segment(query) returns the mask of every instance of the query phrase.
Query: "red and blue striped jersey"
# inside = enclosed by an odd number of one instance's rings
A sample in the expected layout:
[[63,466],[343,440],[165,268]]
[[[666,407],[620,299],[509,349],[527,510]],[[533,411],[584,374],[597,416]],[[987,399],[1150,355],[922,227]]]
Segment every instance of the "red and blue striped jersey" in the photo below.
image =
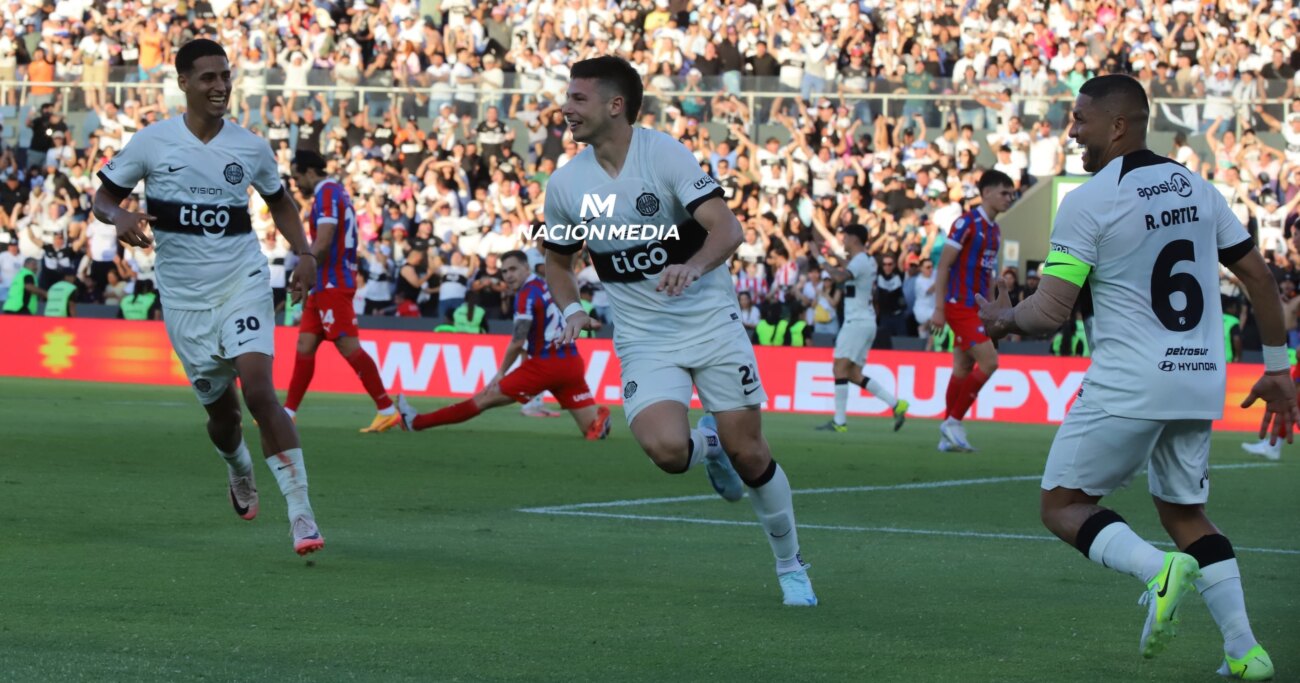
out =
[[560,336],[564,327],[561,312],[552,300],[544,280],[534,275],[529,277],[516,294],[514,321],[531,320],[531,325],[526,342],[525,350],[530,358],[567,358],[577,356],[578,352],[575,344],[571,343],[560,346],[551,346],[550,342]]
[[996,271],[1001,238],[999,225],[987,219],[982,209],[978,207],[961,216],[952,226],[948,237],[949,243],[958,247],[960,251],[949,273],[946,301],[972,307],[976,306],[975,294],[989,298],[989,284]]
[[335,222],[337,226],[330,246],[325,257],[318,265],[316,291],[332,288],[355,289],[357,266],[357,220],[350,196],[341,184],[331,179],[325,179],[318,183],[315,189],[309,224],[309,236],[314,244],[318,233],[318,226],[323,222]]

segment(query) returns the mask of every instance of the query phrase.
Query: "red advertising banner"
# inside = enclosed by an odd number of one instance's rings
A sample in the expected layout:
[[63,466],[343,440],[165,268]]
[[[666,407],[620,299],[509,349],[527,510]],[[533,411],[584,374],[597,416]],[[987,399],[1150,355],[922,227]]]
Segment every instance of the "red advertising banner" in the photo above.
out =
[[[0,376],[166,385],[188,384],[161,323],[4,316],[0,317]],[[374,357],[388,390],[416,396],[469,397],[491,380],[508,340],[507,336],[364,330],[362,347]],[[1060,423],[1079,389],[1089,362],[1085,359],[1038,356],[1002,356],[998,371],[984,388],[970,413],[974,419],[1024,423]],[[768,410],[780,412],[831,413],[834,393],[830,348],[756,347],[759,371],[769,398]],[[944,394],[951,372],[949,355],[937,353],[874,351],[864,372],[913,405],[908,413],[916,417],[941,417],[944,411]],[[622,395],[619,365],[609,340],[583,340],[579,346],[587,362],[587,380],[599,402],[618,404]],[[1225,418],[1215,425],[1222,430],[1257,431],[1262,409],[1243,410],[1238,407],[1263,369],[1261,365],[1230,363]],[[346,362],[330,348],[320,349],[312,391],[360,393],[364,390]],[[291,376],[298,329],[279,326],[276,331],[275,386],[286,390]],[[851,384],[849,414],[882,416],[888,411],[882,402]]]

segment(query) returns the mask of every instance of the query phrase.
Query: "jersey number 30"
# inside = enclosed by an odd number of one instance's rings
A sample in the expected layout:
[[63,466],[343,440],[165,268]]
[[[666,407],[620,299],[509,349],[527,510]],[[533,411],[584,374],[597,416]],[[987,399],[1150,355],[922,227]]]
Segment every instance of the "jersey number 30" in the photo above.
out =
[[[1166,245],[1156,258],[1151,277],[1151,295],[1153,312],[1162,324],[1171,331],[1181,332],[1193,329],[1199,324],[1204,312],[1204,296],[1201,286],[1192,273],[1174,273],[1173,270],[1178,263],[1185,261],[1195,261],[1194,243],[1189,240],[1175,240]],[[1172,300],[1175,293],[1182,293],[1185,303],[1181,309],[1175,309]]]

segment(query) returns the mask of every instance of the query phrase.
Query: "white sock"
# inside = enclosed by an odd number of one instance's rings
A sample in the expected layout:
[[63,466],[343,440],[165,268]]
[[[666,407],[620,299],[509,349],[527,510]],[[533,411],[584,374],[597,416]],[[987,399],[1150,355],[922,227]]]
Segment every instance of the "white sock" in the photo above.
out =
[[722,452],[718,435],[713,430],[705,429],[692,429],[690,433],[690,443],[691,451],[687,469],[693,468],[710,455],[716,456]]
[[267,465],[272,471],[287,502],[289,519],[292,520],[303,514],[313,514],[308,496],[308,479],[301,448],[293,448],[266,459]]
[[238,476],[248,476],[252,470],[252,462],[250,454],[245,441],[241,440],[235,451],[228,453],[217,448],[218,453],[223,457],[232,471]]
[[288,416],[292,419],[292,418],[296,417],[296,411],[287,407],[284,407],[284,410]]
[[391,405],[388,407],[383,409],[379,409],[378,412],[379,415],[387,416],[395,414],[396,410],[395,405]]
[[1095,538],[1089,550],[1089,559],[1102,565],[1131,575],[1145,582],[1149,582],[1163,567],[1165,553],[1151,545],[1136,534],[1125,522],[1114,522],[1103,528]]
[[1257,644],[1248,620],[1237,560],[1233,558],[1201,568],[1202,577],[1196,581],[1196,586],[1223,635],[1225,652],[1233,658],[1240,658]]
[[841,425],[846,424],[846,413],[849,387],[847,383],[842,383],[837,381],[834,387],[835,397],[835,407],[834,422]]
[[753,509],[764,529],[776,560],[777,575],[798,570],[802,565],[799,555],[798,537],[793,509],[791,488],[787,477],[778,463],[770,480],[758,488],[746,486]]
[[868,391],[887,404],[892,408],[897,406],[897,398],[882,385],[873,379],[869,378],[864,378],[865,380],[862,386]]

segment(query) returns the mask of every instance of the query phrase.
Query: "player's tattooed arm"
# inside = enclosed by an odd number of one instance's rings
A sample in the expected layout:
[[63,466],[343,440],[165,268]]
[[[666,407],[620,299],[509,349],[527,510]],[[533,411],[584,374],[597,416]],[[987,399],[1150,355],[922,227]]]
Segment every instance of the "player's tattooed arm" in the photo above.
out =
[[530,329],[533,323],[533,319],[523,319],[515,321],[511,339],[503,355],[501,364],[498,370],[495,381],[499,381],[506,373],[523,351]]
[[994,285],[994,300],[990,302],[977,293],[976,300],[980,310],[980,317],[990,338],[998,339],[1009,334],[1041,335],[1060,328],[1071,315],[1081,287],[1073,283],[1047,274],[1043,277],[1036,292],[1017,305],[1012,306],[1007,290],[998,279]]

